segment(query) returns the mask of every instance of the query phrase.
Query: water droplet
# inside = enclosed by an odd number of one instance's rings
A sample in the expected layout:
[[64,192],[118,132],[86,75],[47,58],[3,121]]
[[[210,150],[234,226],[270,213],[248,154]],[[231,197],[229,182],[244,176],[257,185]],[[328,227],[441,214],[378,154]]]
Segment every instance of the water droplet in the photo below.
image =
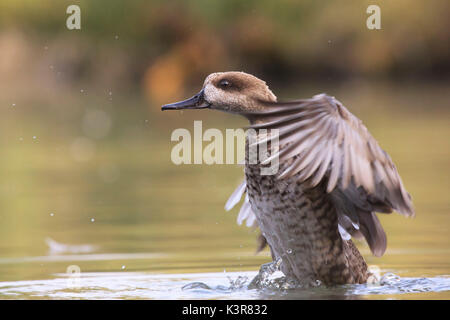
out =
[[12,107],[15,107],[17,105],[14,103],[12,103]]
[[33,136],[33,139],[36,140],[38,138],[35,136]]
[[122,265],[121,269],[123,270],[127,267],[125,265]]
[[81,89],[80,92],[83,93],[84,91],[84,89]]
[[119,36],[117,35],[115,35],[115,39],[118,40],[119,38]]
[[93,218],[91,218],[91,222],[95,222],[95,219]]
[[293,250],[289,248],[287,251],[288,254],[292,254]]

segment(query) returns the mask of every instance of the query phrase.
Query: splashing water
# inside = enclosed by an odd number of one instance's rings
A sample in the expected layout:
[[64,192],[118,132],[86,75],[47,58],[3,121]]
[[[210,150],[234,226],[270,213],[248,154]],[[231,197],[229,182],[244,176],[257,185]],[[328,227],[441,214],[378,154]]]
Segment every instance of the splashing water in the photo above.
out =
[[[0,299],[138,299],[343,299],[374,298],[381,295],[393,295],[397,298],[401,298],[405,294],[415,294],[439,292],[441,297],[446,292],[450,293],[450,278],[446,276],[430,278],[405,278],[389,273],[385,274],[377,285],[362,284],[331,287],[319,286],[306,288],[287,281],[283,276],[275,277],[281,273],[277,271],[271,273],[276,265],[266,266],[259,272],[231,272],[180,274],[150,274],[142,272],[128,272],[121,269],[119,263],[117,272],[103,272],[81,273],[77,283],[77,287],[68,287],[68,279],[72,276],[67,274],[55,274],[53,279],[0,282]],[[255,278],[259,280],[255,288]]]
[[301,284],[285,277],[280,270],[282,259],[280,258],[273,262],[262,265],[259,271],[249,283],[249,276],[238,275],[234,280],[228,275],[229,286],[220,285],[211,286],[202,282],[195,282],[189,283],[183,286],[181,290],[193,293],[202,294],[227,293],[232,295],[238,292],[257,292],[261,298],[283,298],[307,299],[311,298],[330,299],[344,299],[372,295],[391,295],[413,293],[440,292],[450,291],[450,278],[446,276],[433,278],[403,278],[393,273],[388,272],[381,276],[379,267],[371,268],[372,275],[366,284],[357,284],[329,287],[323,286],[319,280],[306,284]]

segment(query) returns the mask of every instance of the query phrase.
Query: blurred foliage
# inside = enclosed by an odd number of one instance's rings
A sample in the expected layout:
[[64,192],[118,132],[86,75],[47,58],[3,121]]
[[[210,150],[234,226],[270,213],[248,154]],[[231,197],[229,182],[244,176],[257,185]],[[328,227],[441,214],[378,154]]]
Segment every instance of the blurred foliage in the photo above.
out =
[[[375,1],[381,8],[381,30],[374,31],[366,29],[367,7],[374,1],[348,1],[238,0],[216,1],[203,0],[185,1],[130,1],[112,0],[108,1],[2,0],[0,6],[0,64],[12,65],[7,58],[18,59],[28,52],[28,60],[45,59],[37,54],[36,47],[53,49],[52,63],[62,68],[60,81],[89,81],[93,83],[134,87],[142,81],[150,98],[158,102],[181,97],[186,86],[197,85],[208,74],[215,71],[242,70],[282,83],[315,79],[337,81],[357,76],[403,79],[440,79],[448,77],[450,69],[449,49],[450,29],[450,2],[446,0],[418,1],[399,0],[395,1]],[[72,3],[80,4],[82,16],[82,31],[70,31],[65,27],[66,7]]]

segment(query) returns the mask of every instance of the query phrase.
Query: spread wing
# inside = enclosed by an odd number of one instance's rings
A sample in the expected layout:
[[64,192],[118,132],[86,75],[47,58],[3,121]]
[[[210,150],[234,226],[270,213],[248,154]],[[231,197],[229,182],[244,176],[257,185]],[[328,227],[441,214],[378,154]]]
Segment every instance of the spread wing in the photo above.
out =
[[[237,222],[240,226],[246,220],[247,227],[258,227],[258,226],[254,212],[252,211],[248,196],[247,194],[246,194],[242,205],[237,218]],[[228,200],[225,206],[225,211],[229,211],[238,203],[239,203],[244,193],[246,193],[246,180],[244,180],[236,189],[232,194]]]
[[[396,168],[388,154],[381,148],[359,119],[352,114],[338,101],[333,97],[322,94],[309,99],[283,103],[275,102],[266,102],[266,108],[254,114],[254,118],[258,120],[250,128],[279,129],[280,151],[263,162],[269,163],[273,157],[278,157],[281,163],[293,157],[291,164],[277,175],[279,179],[283,179],[296,176],[298,181],[307,183],[312,187],[324,182],[337,210],[340,230],[358,238],[365,237],[374,255],[381,256],[386,248],[386,236],[374,212],[390,213],[393,209],[406,216],[414,216],[411,198],[405,189]],[[268,137],[255,143],[264,143],[272,138]]]
[[[246,194],[242,205],[237,218],[237,222],[240,226],[246,220],[246,227],[258,228],[259,226],[257,221],[256,216],[251,207],[251,205],[247,194]],[[236,189],[229,198],[225,206],[225,210],[229,211],[239,202],[246,191],[247,184],[245,178],[242,182]],[[265,237],[259,234],[257,242],[257,246],[256,253],[260,252],[266,247],[267,243]]]

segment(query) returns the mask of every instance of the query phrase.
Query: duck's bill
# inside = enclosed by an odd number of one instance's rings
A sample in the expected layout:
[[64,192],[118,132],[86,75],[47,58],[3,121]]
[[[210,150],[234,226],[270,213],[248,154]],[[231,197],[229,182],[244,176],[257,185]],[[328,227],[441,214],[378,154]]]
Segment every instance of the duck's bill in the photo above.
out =
[[198,109],[209,108],[210,104],[204,100],[204,96],[203,89],[201,91],[194,96],[186,100],[162,106],[162,111],[169,110],[191,109]]

